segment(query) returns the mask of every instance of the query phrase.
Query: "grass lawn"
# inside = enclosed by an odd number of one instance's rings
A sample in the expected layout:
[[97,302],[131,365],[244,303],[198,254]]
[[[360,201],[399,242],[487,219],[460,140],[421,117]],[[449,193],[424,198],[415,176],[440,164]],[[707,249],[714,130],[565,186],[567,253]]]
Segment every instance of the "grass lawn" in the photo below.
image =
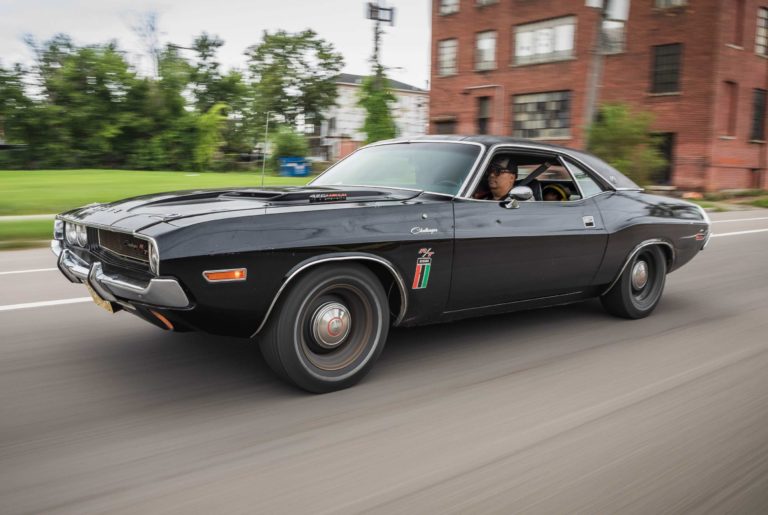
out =
[[[202,173],[108,170],[50,170],[10,171],[0,170],[0,215],[16,215],[56,213],[94,202],[106,202],[143,194],[179,190],[204,188],[257,187],[261,186],[261,176],[257,173]],[[286,185],[303,185],[312,178],[275,177],[267,175],[264,182],[265,186]],[[0,232],[0,242],[4,239]]]
[[46,244],[52,238],[53,224],[53,220],[39,220],[34,220],[0,221],[0,250],[12,248],[22,248],[30,246]]
[[768,197],[765,197],[757,199],[748,202],[748,204],[756,207],[767,208],[768,208]]

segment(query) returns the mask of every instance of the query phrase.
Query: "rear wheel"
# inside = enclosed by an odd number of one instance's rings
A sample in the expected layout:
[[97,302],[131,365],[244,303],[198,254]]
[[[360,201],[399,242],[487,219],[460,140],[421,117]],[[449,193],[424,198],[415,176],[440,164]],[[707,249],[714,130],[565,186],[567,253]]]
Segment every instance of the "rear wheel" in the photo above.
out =
[[664,288],[667,268],[665,254],[659,246],[654,245],[642,248],[629,263],[616,283],[601,299],[604,308],[610,313],[616,316],[633,319],[645,318],[654,310],[660,299]]
[[382,351],[388,334],[389,314],[387,299],[382,286],[375,275],[359,264],[322,266],[309,272],[286,292],[260,340],[261,351],[270,367],[281,377],[308,391],[322,393],[343,389],[357,383],[370,369]]

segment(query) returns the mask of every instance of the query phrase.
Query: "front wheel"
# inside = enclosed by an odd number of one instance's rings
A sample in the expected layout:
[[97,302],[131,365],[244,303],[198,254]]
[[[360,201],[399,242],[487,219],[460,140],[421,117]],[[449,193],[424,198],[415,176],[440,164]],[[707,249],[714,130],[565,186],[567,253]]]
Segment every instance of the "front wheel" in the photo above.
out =
[[610,313],[616,316],[633,319],[643,318],[651,314],[659,302],[664,288],[667,268],[665,255],[659,246],[654,245],[642,248],[629,263],[616,283],[601,299],[603,307]]
[[260,342],[261,351],[270,367],[281,377],[310,392],[322,393],[343,389],[353,385],[366,375],[382,351],[387,337],[389,326],[389,311],[386,295],[380,282],[374,274],[359,264],[323,265],[309,272],[287,291],[270,321]]

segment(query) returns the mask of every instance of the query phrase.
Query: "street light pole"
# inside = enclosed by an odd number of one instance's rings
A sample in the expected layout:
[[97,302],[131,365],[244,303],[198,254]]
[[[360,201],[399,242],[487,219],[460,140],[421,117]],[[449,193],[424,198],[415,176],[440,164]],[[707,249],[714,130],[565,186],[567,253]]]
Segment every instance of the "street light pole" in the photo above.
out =
[[266,162],[267,150],[268,137],[269,121],[270,114],[273,113],[270,111],[266,111],[265,133],[264,148],[262,160],[261,186],[264,187],[264,178]]

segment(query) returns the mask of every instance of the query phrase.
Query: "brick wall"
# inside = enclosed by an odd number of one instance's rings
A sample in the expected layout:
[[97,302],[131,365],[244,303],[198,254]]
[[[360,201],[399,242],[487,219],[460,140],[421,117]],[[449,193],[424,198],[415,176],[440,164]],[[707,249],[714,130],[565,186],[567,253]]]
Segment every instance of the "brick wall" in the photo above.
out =
[[[754,88],[768,89],[768,59],[755,55],[755,40],[758,0],[745,0],[740,42],[737,36],[736,0],[689,0],[687,7],[656,10],[653,0],[632,0],[626,35],[625,52],[605,57],[600,102],[619,101],[655,113],[654,130],[663,133],[675,133],[671,182],[683,189],[713,190],[727,188],[745,188],[768,184],[768,173],[758,171],[766,168],[766,145],[762,142],[750,142]],[[552,141],[567,146],[584,146],[583,120],[587,82],[598,11],[584,6],[583,0],[502,0],[486,7],[477,7],[475,0],[461,0],[460,12],[443,16],[438,13],[439,1],[433,3],[430,132],[436,132],[434,120],[455,118],[457,133],[476,134],[477,97],[488,96],[493,100],[489,134],[512,135],[512,97],[519,94],[571,90],[571,136]],[[514,26],[521,24],[557,18],[563,16],[576,16],[576,24],[573,60],[520,66],[514,66]],[[653,45],[682,43],[680,91],[674,94],[652,94],[650,85]],[[475,34],[486,30],[497,30],[496,70],[474,72]],[[437,41],[458,37],[458,75],[447,77],[437,76]],[[729,111],[725,81],[737,83],[736,124],[732,135],[727,133]]]

